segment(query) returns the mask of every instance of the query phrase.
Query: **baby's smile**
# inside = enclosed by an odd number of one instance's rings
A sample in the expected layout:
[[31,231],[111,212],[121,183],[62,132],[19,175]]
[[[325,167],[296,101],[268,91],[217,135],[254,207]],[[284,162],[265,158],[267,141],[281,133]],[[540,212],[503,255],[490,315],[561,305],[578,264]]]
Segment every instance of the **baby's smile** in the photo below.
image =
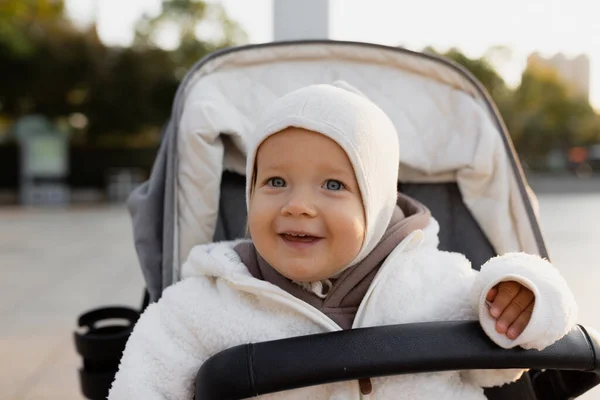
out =
[[315,235],[301,231],[286,231],[278,234],[286,245],[295,250],[307,250],[311,248],[325,238]]

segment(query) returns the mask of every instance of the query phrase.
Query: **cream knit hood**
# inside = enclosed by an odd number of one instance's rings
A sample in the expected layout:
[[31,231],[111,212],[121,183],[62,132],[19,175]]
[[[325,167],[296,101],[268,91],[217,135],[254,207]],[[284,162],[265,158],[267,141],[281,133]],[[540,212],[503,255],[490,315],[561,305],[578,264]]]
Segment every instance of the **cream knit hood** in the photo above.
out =
[[347,83],[339,81],[332,85],[322,84],[305,87],[286,94],[277,100],[269,107],[256,127],[255,142],[250,143],[246,168],[246,200],[249,207],[257,151],[262,142],[271,135],[290,127],[300,128],[320,133],[335,141],[347,154],[352,164],[361,193],[366,219],[366,235],[359,253],[344,269],[362,261],[377,245],[389,224],[397,199],[397,186],[399,162],[399,149],[398,136],[393,124],[387,115],[375,104]]

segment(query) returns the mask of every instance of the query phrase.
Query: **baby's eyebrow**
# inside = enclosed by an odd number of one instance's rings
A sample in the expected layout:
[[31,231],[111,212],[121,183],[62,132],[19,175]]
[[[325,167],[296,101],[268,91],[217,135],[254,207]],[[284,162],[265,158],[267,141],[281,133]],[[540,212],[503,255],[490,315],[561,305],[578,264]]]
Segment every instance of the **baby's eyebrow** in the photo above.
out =
[[[342,168],[338,167],[327,162],[322,162],[317,164],[316,163],[316,167],[320,169],[323,173],[330,174],[347,177],[354,177],[354,171],[350,169]],[[276,161],[272,162],[262,163],[259,168],[262,172],[277,171],[285,170],[286,168],[290,167],[291,162],[281,161]],[[312,165],[315,165],[313,162]]]
[[353,170],[349,170],[345,168],[341,168],[333,166],[323,165],[323,170],[327,173],[348,178],[354,177],[354,172]]
[[283,170],[288,166],[287,163],[281,162],[263,162],[259,164],[257,162],[256,168],[262,172],[277,171]]

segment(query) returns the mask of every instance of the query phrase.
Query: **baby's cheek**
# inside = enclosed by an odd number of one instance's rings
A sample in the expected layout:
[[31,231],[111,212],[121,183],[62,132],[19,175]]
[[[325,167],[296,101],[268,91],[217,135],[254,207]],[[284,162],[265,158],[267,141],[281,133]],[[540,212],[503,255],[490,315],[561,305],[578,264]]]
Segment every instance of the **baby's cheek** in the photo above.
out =
[[269,207],[268,203],[261,201],[253,201],[248,213],[248,226],[251,231],[256,230],[262,230],[266,229],[272,223],[273,217],[273,206]]
[[366,228],[363,216],[355,218],[352,229],[353,239],[357,248],[357,252],[363,244],[366,234]]
[[345,261],[349,262],[357,256],[363,244],[365,236],[365,229],[363,221],[357,218],[347,218],[348,223],[343,226],[339,226],[339,234],[343,248],[342,252],[347,260]]
[[270,232],[271,223],[268,217],[258,210],[254,210],[248,213],[248,231],[251,236],[253,242],[261,255],[264,252],[272,252],[274,249]]

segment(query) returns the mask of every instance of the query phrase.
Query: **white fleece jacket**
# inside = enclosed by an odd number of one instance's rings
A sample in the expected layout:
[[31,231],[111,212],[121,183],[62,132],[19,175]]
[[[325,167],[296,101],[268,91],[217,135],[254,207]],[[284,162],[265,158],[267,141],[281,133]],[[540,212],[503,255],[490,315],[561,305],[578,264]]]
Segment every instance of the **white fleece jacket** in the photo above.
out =
[[[194,248],[183,268],[184,280],[166,289],[160,301],[149,306],[136,325],[128,342],[109,396],[109,400],[192,400],[195,376],[200,366],[211,356],[225,349],[242,344],[340,330],[336,324],[321,312],[270,283],[253,278],[233,248],[239,241],[202,245]],[[437,250],[437,223],[433,220],[427,229],[411,233],[388,257],[372,283],[357,312],[353,327],[362,327],[430,321],[479,319],[485,331],[495,343],[503,347],[544,348],[564,336],[574,325],[577,312],[577,305],[564,280],[552,265],[538,257],[522,254],[509,254],[491,259],[478,274],[463,255]],[[482,387],[499,385],[518,379],[523,370],[482,370],[478,371],[455,371],[374,378],[371,396],[362,397],[356,380],[305,388],[261,396],[265,399],[355,399],[366,398],[389,399],[485,399]],[[523,333],[514,342],[496,333],[484,302],[485,295],[492,286],[503,280],[518,280],[535,292],[536,302],[531,320]]]

